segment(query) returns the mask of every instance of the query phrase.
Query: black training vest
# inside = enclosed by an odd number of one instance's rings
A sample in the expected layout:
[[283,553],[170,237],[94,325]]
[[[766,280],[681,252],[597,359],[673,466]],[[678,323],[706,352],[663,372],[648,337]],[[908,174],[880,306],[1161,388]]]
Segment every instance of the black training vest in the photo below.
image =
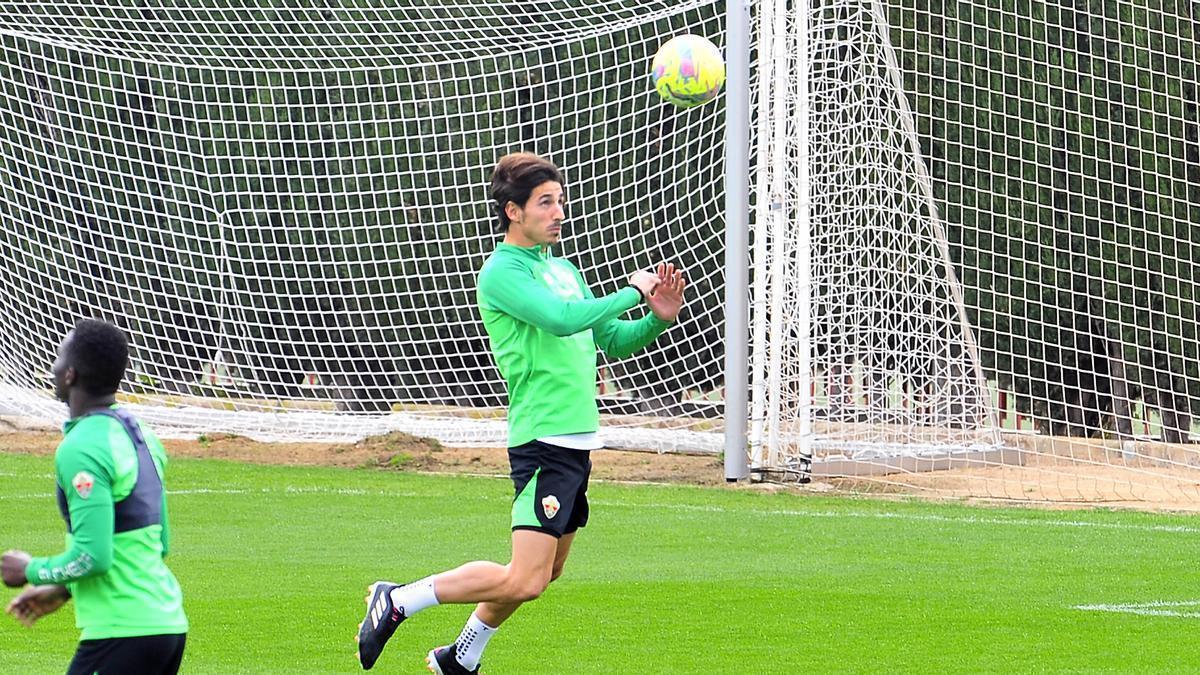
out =
[[[134,487],[128,496],[114,504],[114,533],[126,532],[161,523],[161,514],[163,498],[163,485],[147,444],[136,419],[126,410],[118,408],[97,410],[84,416],[101,415],[113,418],[120,422],[129,436],[135,448],[138,466],[137,477]],[[56,486],[56,496],[60,512],[70,533],[72,529],[66,495],[61,486]]]

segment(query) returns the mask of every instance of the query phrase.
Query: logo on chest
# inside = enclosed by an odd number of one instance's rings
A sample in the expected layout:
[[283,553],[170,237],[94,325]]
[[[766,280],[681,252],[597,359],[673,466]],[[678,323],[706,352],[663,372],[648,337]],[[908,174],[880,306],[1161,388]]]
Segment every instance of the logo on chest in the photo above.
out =
[[548,288],[562,299],[577,300],[583,298],[583,292],[576,277],[571,271],[554,264],[547,264],[541,272],[542,279]]

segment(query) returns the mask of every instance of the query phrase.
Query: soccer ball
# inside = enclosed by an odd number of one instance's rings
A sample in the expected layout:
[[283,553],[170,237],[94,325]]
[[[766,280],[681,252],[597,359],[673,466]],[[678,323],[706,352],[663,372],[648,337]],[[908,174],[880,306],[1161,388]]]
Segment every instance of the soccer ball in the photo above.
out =
[[656,54],[652,64],[651,77],[655,89],[663,99],[681,108],[689,108],[714,100],[725,80],[725,66],[719,49],[706,38],[695,35],[682,35],[674,38],[662,45]]

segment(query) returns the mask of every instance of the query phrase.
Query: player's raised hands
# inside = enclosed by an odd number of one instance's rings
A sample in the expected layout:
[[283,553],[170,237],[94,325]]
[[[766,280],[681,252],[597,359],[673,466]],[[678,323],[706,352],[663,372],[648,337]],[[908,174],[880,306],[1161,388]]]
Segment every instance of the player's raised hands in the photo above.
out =
[[676,269],[673,264],[665,263],[660,263],[656,272],[658,283],[653,293],[647,297],[647,302],[652,312],[659,318],[665,321],[674,321],[677,317],[682,306],[684,289],[687,283],[682,270]]

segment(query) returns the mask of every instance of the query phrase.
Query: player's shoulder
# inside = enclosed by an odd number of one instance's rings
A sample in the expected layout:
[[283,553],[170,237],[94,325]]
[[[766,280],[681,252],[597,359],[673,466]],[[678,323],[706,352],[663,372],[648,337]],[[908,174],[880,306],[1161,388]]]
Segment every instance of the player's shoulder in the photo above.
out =
[[499,253],[499,248],[488,255],[480,269],[480,276],[488,274],[495,269],[497,265],[504,265],[504,258],[503,254]]
[[82,445],[94,440],[105,439],[112,430],[121,426],[118,420],[109,415],[103,414],[88,414],[69,422],[62,444]]
[[522,256],[514,255],[504,247],[499,247],[488,256],[480,270],[479,277],[479,287],[484,287],[490,282],[515,275],[522,276],[532,275],[532,264]]
[[112,450],[110,438],[116,424],[119,431],[119,422],[105,415],[89,415],[74,421],[70,424],[64,437],[57,447],[55,454],[56,464],[66,464],[84,461],[102,464],[110,464],[112,460]]

